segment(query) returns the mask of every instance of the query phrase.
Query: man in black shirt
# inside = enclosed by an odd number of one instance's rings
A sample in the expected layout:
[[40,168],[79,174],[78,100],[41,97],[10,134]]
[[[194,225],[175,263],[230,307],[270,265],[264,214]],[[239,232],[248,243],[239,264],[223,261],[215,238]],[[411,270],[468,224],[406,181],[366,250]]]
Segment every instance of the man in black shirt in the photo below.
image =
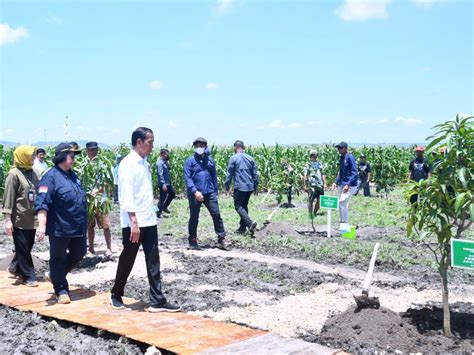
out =
[[[409,174],[408,179],[418,182],[424,179],[428,179],[431,174],[428,162],[424,156],[424,152],[425,148],[421,146],[417,146],[415,150],[416,157],[410,162],[409,169]],[[418,195],[411,195],[410,201],[412,204],[418,201]]]
[[367,162],[365,154],[361,154],[360,159],[358,165],[358,176],[359,182],[358,189],[355,195],[357,195],[360,189],[362,188],[364,193],[364,196],[369,197],[371,196],[370,192],[370,188],[369,184],[371,176],[372,171],[371,170],[371,166],[369,162]]

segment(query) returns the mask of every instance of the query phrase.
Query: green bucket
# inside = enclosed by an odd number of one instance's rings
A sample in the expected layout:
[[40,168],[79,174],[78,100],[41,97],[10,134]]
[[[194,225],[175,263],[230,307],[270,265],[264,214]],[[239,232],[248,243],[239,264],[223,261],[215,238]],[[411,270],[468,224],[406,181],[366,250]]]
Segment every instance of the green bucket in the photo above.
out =
[[342,234],[342,237],[348,239],[356,239],[357,236],[356,229],[354,226],[351,226],[349,231],[346,232]]

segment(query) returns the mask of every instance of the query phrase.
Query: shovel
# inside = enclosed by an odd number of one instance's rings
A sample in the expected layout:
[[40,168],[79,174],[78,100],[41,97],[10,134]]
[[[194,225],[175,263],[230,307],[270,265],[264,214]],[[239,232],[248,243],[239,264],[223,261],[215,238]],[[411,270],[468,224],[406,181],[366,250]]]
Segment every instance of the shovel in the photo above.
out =
[[258,230],[260,231],[264,229],[267,225],[271,223],[271,220],[274,215],[278,210],[281,206],[281,204],[278,204],[274,209],[268,216],[264,222],[262,227]]
[[374,269],[376,258],[379,246],[379,243],[377,242],[374,247],[374,248],[370,262],[368,271],[365,278],[362,291],[360,296],[353,295],[358,309],[367,308],[371,308],[376,309],[380,308],[380,303],[378,297],[369,297],[369,293],[370,285],[371,280]]

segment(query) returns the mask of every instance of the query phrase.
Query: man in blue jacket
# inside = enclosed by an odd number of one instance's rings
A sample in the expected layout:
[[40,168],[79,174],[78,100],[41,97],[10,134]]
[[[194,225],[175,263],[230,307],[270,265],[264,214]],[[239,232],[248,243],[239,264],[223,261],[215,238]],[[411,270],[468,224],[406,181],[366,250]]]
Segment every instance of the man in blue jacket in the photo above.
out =
[[252,237],[253,236],[257,226],[256,222],[252,221],[248,214],[248,205],[250,197],[253,193],[257,194],[258,180],[258,174],[256,165],[254,159],[244,151],[245,147],[243,141],[237,140],[234,144],[234,150],[235,154],[230,158],[225,185],[226,192],[229,191],[232,180],[234,180],[234,207],[240,217],[240,224],[237,233],[246,233],[247,227]]
[[189,244],[191,249],[200,249],[197,240],[197,229],[201,205],[204,203],[212,217],[215,231],[218,237],[218,247],[225,250],[224,238],[225,240],[225,228],[220,213],[218,202],[218,191],[217,174],[215,164],[210,155],[206,153],[207,141],[205,138],[199,137],[192,142],[196,152],[185,161],[184,171],[185,183],[187,188],[190,212],[190,217],[188,225],[189,239]]
[[158,205],[157,217],[160,218],[163,212],[169,214],[170,212],[168,208],[172,201],[175,197],[175,192],[173,187],[171,183],[170,175],[169,154],[169,150],[165,149],[161,149],[160,154],[161,159],[158,160],[156,164],[157,166],[158,184],[160,193],[160,197]]
[[357,192],[358,181],[357,164],[353,155],[348,152],[348,146],[346,142],[340,142],[336,147],[340,155],[340,165],[338,174],[335,183],[332,185],[334,190],[337,184],[339,195],[339,201],[340,223],[348,224],[349,206],[349,200]]

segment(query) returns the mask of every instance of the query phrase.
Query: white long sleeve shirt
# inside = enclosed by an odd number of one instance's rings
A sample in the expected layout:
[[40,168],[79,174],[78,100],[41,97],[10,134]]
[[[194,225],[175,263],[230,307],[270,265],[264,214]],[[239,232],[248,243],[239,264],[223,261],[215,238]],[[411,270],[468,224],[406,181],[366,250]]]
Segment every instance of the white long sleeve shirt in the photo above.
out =
[[120,162],[118,173],[118,188],[120,208],[120,218],[122,228],[131,227],[131,221],[128,214],[130,212],[135,212],[139,228],[157,225],[156,214],[154,208],[153,197],[152,178],[150,168],[150,164],[133,150]]

